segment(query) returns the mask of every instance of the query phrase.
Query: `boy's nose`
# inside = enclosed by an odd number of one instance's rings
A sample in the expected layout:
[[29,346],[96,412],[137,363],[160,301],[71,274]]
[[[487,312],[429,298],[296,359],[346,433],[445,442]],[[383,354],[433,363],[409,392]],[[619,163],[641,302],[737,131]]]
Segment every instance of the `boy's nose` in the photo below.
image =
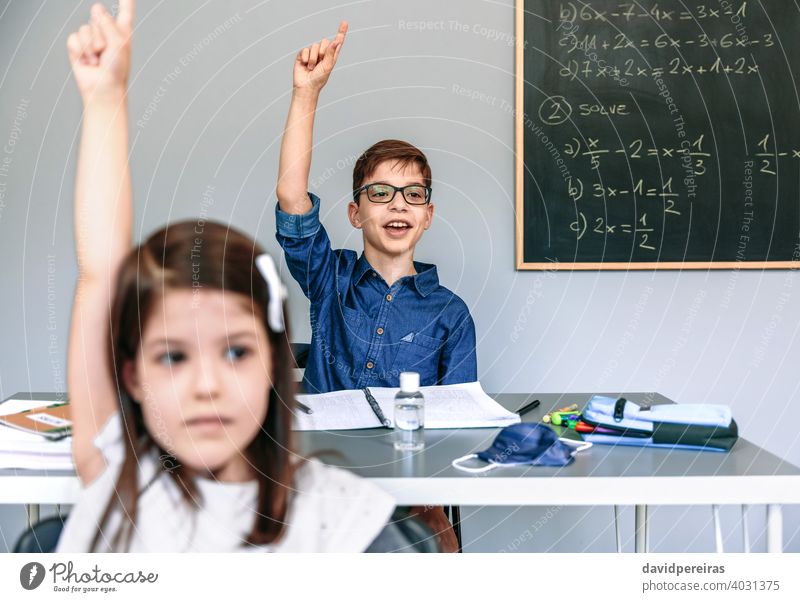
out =
[[395,194],[393,198],[390,202],[388,206],[390,210],[401,211],[405,211],[407,208],[407,204],[403,196],[402,192],[398,190]]

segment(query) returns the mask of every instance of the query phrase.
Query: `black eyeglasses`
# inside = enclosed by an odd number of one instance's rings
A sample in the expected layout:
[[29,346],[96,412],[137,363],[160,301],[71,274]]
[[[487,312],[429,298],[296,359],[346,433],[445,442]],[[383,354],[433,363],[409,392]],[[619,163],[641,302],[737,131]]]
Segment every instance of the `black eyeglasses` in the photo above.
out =
[[430,202],[432,188],[415,184],[402,187],[396,187],[390,184],[382,183],[368,184],[354,191],[354,198],[357,202],[359,194],[363,191],[366,191],[368,200],[374,203],[385,204],[390,203],[393,199],[398,191],[400,191],[406,203],[413,205],[424,205]]

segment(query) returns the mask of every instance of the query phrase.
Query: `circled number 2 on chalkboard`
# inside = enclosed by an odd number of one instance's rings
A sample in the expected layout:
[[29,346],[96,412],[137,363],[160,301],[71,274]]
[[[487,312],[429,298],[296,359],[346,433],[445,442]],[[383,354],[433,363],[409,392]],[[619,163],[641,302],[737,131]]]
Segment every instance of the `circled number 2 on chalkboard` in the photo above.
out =
[[572,113],[572,108],[569,102],[561,95],[547,97],[541,104],[539,108],[539,116],[542,122],[548,125],[560,125],[569,119]]

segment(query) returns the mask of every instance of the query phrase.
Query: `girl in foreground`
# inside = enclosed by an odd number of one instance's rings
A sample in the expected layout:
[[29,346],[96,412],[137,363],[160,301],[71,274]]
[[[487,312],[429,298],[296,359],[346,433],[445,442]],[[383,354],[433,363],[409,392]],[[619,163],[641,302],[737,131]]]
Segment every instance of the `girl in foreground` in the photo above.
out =
[[365,551],[390,518],[395,503],[386,493],[349,473],[311,460],[301,461],[291,454],[291,421],[294,404],[289,339],[285,327],[282,288],[272,261],[252,239],[226,226],[202,220],[171,224],[157,231],[136,248],[132,244],[132,196],[127,151],[127,85],[134,6],[133,0],[122,0],[116,19],[99,4],[92,7],[90,22],[68,38],[69,57],[85,108],[75,191],[75,231],[79,273],[74,302],[68,356],[68,384],[73,424],[73,456],[84,491],[68,520],[58,545],[58,552],[105,551]]

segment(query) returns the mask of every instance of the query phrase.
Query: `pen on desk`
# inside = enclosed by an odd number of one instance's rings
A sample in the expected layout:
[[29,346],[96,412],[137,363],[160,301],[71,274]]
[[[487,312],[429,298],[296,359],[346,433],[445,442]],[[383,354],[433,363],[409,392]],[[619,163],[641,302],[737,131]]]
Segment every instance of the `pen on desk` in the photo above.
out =
[[539,406],[541,402],[537,399],[525,405],[516,411],[517,414],[521,415]]
[[43,409],[48,409],[61,406],[69,404],[68,402],[58,402],[42,407],[33,408],[28,410],[22,411],[18,413],[29,413],[34,411],[39,412]]
[[364,388],[363,391],[368,402],[376,416],[383,426],[390,428],[391,424],[385,416],[382,411],[380,407],[368,388]]
[[296,400],[296,404],[298,408],[306,414],[313,414],[313,410],[309,407],[301,402],[297,401]]

